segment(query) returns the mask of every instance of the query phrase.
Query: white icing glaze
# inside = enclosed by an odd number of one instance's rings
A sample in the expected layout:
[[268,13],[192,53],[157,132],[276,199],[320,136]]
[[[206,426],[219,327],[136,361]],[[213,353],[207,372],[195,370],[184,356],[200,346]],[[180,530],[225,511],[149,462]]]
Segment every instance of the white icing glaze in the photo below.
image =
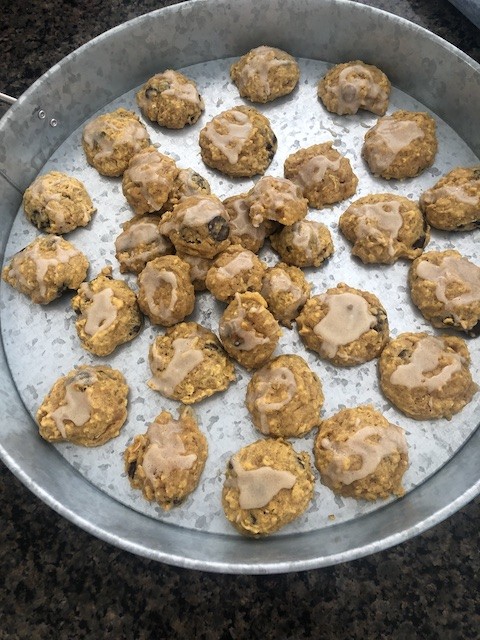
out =
[[[390,380],[391,384],[404,386],[410,389],[417,387],[425,387],[428,392],[437,391],[444,387],[450,380],[454,373],[461,370],[464,360],[458,353],[451,351],[447,352],[441,340],[432,336],[428,336],[418,341],[415,346],[409,363],[398,366],[391,375]],[[446,358],[449,362],[436,374],[430,376],[426,375],[438,368],[441,358]]]
[[[272,369],[264,369],[256,373],[256,383],[254,391],[250,387],[247,393],[247,403],[252,403],[259,414],[260,422],[260,431],[265,434],[269,434],[268,416],[267,414],[279,411],[292,400],[297,391],[297,386],[294,374],[289,368],[283,366]],[[277,400],[272,400],[273,396]]]
[[[363,479],[375,471],[382,459],[396,453],[408,453],[407,445],[404,430],[395,425],[389,424],[388,427],[366,426],[358,430],[343,443],[330,442],[326,437],[321,442],[322,448],[332,451],[333,457],[323,473],[335,483],[340,482],[344,485],[348,485],[355,481]],[[352,456],[359,456],[362,461],[360,468],[355,470],[349,468],[351,463],[349,459]]]
[[170,190],[171,182],[165,174],[165,171],[171,170],[169,159],[164,157],[157,150],[145,150],[133,156],[124,175],[124,183],[127,176],[131,181],[137,185],[142,196],[152,211],[159,209],[159,204],[155,197],[153,197],[148,186],[154,184],[161,185],[168,191]]
[[74,379],[65,385],[65,403],[50,414],[55,423],[56,427],[61,434],[63,438],[67,437],[65,426],[67,420],[72,422],[77,426],[82,426],[88,421],[91,415],[91,406],[85,389],[79,390],[75,383],[78,382]]
[[86,321],[84,328],[85,333],[91,336],[95,335],[97,332],[106,330],[114,323],[117,317],[117,307],[113,304],[114,290],[108,287],[94,294],[88,283],[83,283],[78,291],[88,300],[91,301],[91,305],[86,306],[82,314]]
[[[480,195],[470,195],[467,191],[464,185],[446,185],[442,187],[435,187],[427,191],[423,194],[422,199],[426,204],[431,204],[435,203],[442,198],[448,198],[453,199],[463,204],[480,207]],[[480,186],[480,180],[477,180],[476,183]]]
[[376,324],[377,318],[370,313],[368,303],[362,296],[348,292],[335,295],[324,294],[321,298],[328,304],[328,312],[320,322],[316,324],[313,330],[316,335],[322,339],[322,349],[327,357],[334,357],[339,347],[350,343],[358,339],[367,331]]
[[[156,371],[153,378],[148,383],[151,388],[160,392],[170,397],[177,386],[182,383],[186,376],[198,366],[202,362],[204,357],[202,351],[196,348],[197,340],[196,336],[191,338],[176,338],[172,344],[174,352],[172,358],[164,369],[160,371]],[[153,372],[157,368],[155,362],[163,359],[157,350],[156,342],[153,344],[151,358],[151,367]]]
[[292,64],[291,60],[283,60],[275,58],[275,52],[269,47],[263,45],[252,50],[254,54],[242,68],[239,74],[238,79],[239,88],[242,92],[251,81],[256,83],[256,90],[263,99],[268,99],[271,93],[270,81],[268,77],[270,70],[283,66]]
[[[247,115],[240,111],[233,109],[228,112],[234,121],[232,123],[223,113],[217,116],[204,127],[203,131],[205,135],[225,156],[230,164],[236,164],[246,142],[253,131],[253,127]],[[219,129],[223,129],[224,133],[220,133]]]
[[[36,179],[29,188],[30,195],[35,198],[41,201],[50,220],[54,221],[59,233],[64,233],[71,229],[69,225],[65,226],[65,204],[70,203],[70,198],[64,196],[62,192],[66,185],[67,176],[63,175],[59,176],[55,176],[50,173]],[[81,207],[77,206],[75,212],[76,218],[78,215],[78,225],[81,226],[86,224],[89,220],[89,215],[92,210],[88,207]]]
[[182,429],[181,420],[177,421],[172,419],[168,422],[163,424],[154,422],[150,425],[147,431],[147,436],[149,440],[149,444],[147,448],[143,459],[142,466],[147,477],[153,482],[155,478],[170,474],[175,470],[190,470],[197,459],[197,454],[186,454],[185,446],[181,437]]
[[412,120],[396,120],[390,117],[386,117],[377,123],[368,142],[369,152],[369,164],[373,173],[379,173],[388,169],[394,161],[399,152],[416,139],[423,138],[425,134],[420,126]]
[[162,241],[166,248],[167,244],[165,239],[159,231],[157,222],[145,220],[132,225],[118,236],[115,242],[116,252],[122,252],[134,249],[142,245],[148,245],[154,243],[158,243],[161,245]]
[[[86,144],[90,147],[92,151],[96,148],[94,155],[95,160],[100,160],[112,154],[117,147],[127,143],[131,145],[133,153],[136,153],[142,149],[142,142],[149,139],[148,133],[141,123],[134,118],[121,120],[121,125],[117,124],[113,121],[101,116],[93,120],[86,125],[83,132],[83,138]],[[115,137],[112,135],[105,135],[105,132],[118,133],[119,135]]]
[[338,77],[338,85],[331,87],[331,90],[337,98],[337,104],[336,113],[341,115],[357,113],[358,109],[363,107],[377,113],[384,111],[385,107],[385,103],[388,98],[387,91],[378,83],[374,79],[369,69],[359,63],[343,68]]
[[251,204],[249,213],[253,226],[257,227],[263,222],[265,218],[276,219],[276,215],[282,212],[287,203],[294,201],[300,201],[302,197],[298,195],[299,187],[289,179],[266,176],[260,178],[249,194]]
[[301,165],[296,180],[302,187],[307,188],[313,184],[318,184],[322,182],[328,169],[336,171],[340,168],[341,163],[341,159],[339,156],[336,160],[332,160],[325,155],[319,155],[311,158]]
[[403,218],[400,212],[401,207],[401,203],[395,200],[373,203],[363,204],[350,207],[349,211],[357,217],[356,229],[356,234],[358,238],[366,237],[370,236],[377,240],[387,241],[389,255],[394,256],[394,241],[398,239],[398,235],[403,223]]
[[267,274],[263,281],[262,292],[263,297],[268,298],[274,295],[283,293],[290,294],[292,299],[290,303],[285,305],[283,310],[286,315],[289,315],[294,312],[305,303],[308,297],[307,294],[303,293],[300,287],[296,286],[287,273],[282,270],[278,270]]
[[[157,316],[163,321],[171,322],[173,314],[178,298],[178,284],[176,274],[172,271],[164,270],[160,270],[151,263],[147,264],[139,276],[139,282],[144,292],[146,302],[151,313]],[[165,289],[165,283],[170,289],[170,299],[167,305],[162,302],[156,302],[155,297],[159,290]]]
[[220,216],[227,219],[227,215],[224,207],[221,202],[217,202],[206,198],[200,200],[198,203],[187,208],[184,212],[182,223],[185,226],[194,227],[207,224],[215,217]]
[[[245,309],[242,305],[240,297],[238,293],[234,296],[237,304],[236,316],[228,321],[224,321],[220,327],[220,331],[222,338],[227,339],[234,337],[233,342],[235,348],[241,351],[250,351],[254,349],[258,346],[269,342],[269,337],[258,335],[250,322],[246,317]],[[260,309],[254,305],[249,309],[249,313],[257,313]]]
[[246,250],[239,253],[225,265],[218,268],[217,271],[217,276],[224,279],[233,278],[241,273],[252,269],[254,265],[253,261],[254,255],[251,251]]
[[232,484],[238,488],[239,492],[239,505],[241,509],[252,509],[264,507],[283,489],[292,489],[296,482],[296,476],[289,471],[281,470],[277,470],[267,466],[261,467],[251,470],[244,470],[236,456],[232,456],[232,464],[236,477]]
[[162,94],[165,96],[172,96],[180,100],[192,103],[201,109],[205,108],[202,100],[195,86],[192,82],[180,82],[176,72],[172,70],[166,70],[162,75],[170,84],[170,88],[163,91]]
[[256,240],[260,241],[264,240],[266,234],[264,224],[254,228],[249,216],[250,206],[248,202],[245,198],[239,198],[230,202],[229,205],[233,210],[233,215],[230,216],[231,235],[239,237],[244,236],[249,236]]

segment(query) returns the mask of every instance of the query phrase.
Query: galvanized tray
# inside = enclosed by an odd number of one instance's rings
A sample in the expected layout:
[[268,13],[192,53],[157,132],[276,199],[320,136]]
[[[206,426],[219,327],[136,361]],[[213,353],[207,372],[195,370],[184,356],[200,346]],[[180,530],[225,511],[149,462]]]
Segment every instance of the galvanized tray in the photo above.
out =
[[[480,151],[478,120],[474,107],[480,100],[480,71],[474,62],[428,32],[391,15],[349,2],[305,2],[301,6],[293,2],[263,2],[261,17],[252,2],[192,2],[168,8],[127,23],[79,49],[44,76],[13,106],[0,125],[0,186],[2,197],[2,252],[7,258],[38,234],[19,211],[22,191],[40,171],[59,168],[84,180],[99,210],[89,228],[76,231],[68,237],[90,257],[92,275],[108,262],[117,269],[113,246],[121,222],[132,216],[117,181],[102,178],[86,163],[79,145],[84,120],[119,106],[136,109],[134,91],[146,78],[166,67],[181,68],[199,83],[207,111],[197,126],[174,134],[147,124],[152,140],[184,166],[193,167],[208,178],[215,193],[222,197],[247,190],[253,182],[225,179],[201,164],[197,141],[201,124],[221,110],[242,102],[228,78],[230,59],[261,43],[275,44],[300,58],[302,83],[292,96],[263,107],[279,140],[279,149],[268,173],[281,176],[284,158],[298,147],[331,139],[350,160],[360,182],[356,196],[387,190],[415,198],[451,167],[474,163]],[[221,513],[220,498],[225,460],[239,447],[258,438],[242,405],[249,375],[237,366],[238,383],[222,396],[202,403],[197,410],[211,450],[200,487],[182,507],[166,514],[131,489],[123,471],[121,455],[128,441],[163,409],[176,406],[146,388],[148,346],[160,329],[147,325],[139,337],[106,360],[125,373],[131,388],[130,416],[120,436],[102,448],[87,450],[65,444],[53,448],[39,439],[31,417],[56,378],[80,363],[97,361],[79,347],[68,296],[42,309],[1,283],[0,304],[4,358],[0,376],[6,414],[0,447],[2,458],[27,486],[55,509],[95,535],[134,552],[173,564],[215,571],[255,573],[289,571],[332,564],[367,554],[404,540],[444,518],[478,493],[480,472],[474,456],[478,440],[478,399],[450,422],[419,423],[405,418],[388,404],[378,390],[375,362],[348,370],[332,368],[304,350],[295,331],[285,331],[278,352],[301,352],[323,380],[326,398],[324,416],[342,407],[371,401],[392,420],[407,429],[412,464],[404,480],[408,493],[404,500],[373,504],[338,499],[317,481],[314,501],[306,515],[275,536],[261,541],[242,540],[229,526]],[[441,148],[434,166],[419,178],[398,184],[372,179],[360,157],[361,140],[376,118],[365,113],[349,119],[327,114],[315,97],[315,85],[331,63],[358,58],[377,64],[388,74],[394,86],[390,108],[429,109],[436,117]],[[350,258],[348,246],[336,229],[336,222],[346,203],[321,212],[311,211],[308,217],[325,221],[334,235],[336,253],[325,267],[307,272],[316,294],[339,280],[375,292],[387,308],[393,335],[406,330],[430,330],[410,303],[405,285],[408,264],[367,268]],[[475,234],[435,234],[429,248],[456,247],[478,262]],[[193,318],[215,330],[220,308],[202,293]],[[476,341],[469,341],[475,379],[480,381],[480,352]],[[313,436],[293,442],[298,450],[311,450]],[[266,250],[263,257],[272,264],[274,256]]]

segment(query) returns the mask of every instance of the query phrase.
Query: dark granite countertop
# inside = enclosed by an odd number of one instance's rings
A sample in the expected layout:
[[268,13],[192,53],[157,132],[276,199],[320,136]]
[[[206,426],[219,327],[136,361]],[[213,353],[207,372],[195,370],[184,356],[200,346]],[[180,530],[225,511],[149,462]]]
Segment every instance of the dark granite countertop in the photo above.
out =
[[[0,640],[50,638],[70,640],[80,638],[203,638],[207,639],[274,638],[321,638],[478,640],[480,636],[480,562],[478,550],[478,534],[480,523],[480,499],[472,502],[442,524],[404,544],[363,559],[325,569],[273,576],[225,576],[179,569],[131,555],[94,538],[62,518],[27,491],[5,467],[0,464]],[[59,60],[85,42],[119,23],[173,2],[154,0],[33,0],[1,3],[0,16],[0,90],[16,97]],[[446,0],[379,0],[363,2],[400,15],[438,34],[480,62],[480,32]]]

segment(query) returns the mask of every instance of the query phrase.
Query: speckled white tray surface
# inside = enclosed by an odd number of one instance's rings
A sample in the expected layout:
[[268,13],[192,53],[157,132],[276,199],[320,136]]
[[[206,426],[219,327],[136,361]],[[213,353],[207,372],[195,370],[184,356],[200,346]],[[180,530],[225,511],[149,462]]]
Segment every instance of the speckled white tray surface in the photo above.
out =
[[[163,329],[146,322],[139,336],[107,358],[96,358],[81,348],[74,325],[75,317],[68,294],[46,307],[34,304],[2,282],[0,289],[0,309],[4,344],[13,378],[25,405],[33,416],[56,379],[80,364],[105,362],[123,372],[130,386],[129,416],[118,438],[98,448],[88,449],[68,444],[55,445],[59,452],[75,469],[107,495],[153,518],[191,529],[237,535],[222,515],[221,494],[226,463],[233,452],[260,437],[251,422],[243,402],[250,374],[237,365],[237,381],[227,391],[195,406],[201,427],[208,437],[209,455],[199,488],[181,506],[168,513],[144,500],[140,492],[131,488],[123,467],[123,451],[135,435],[143,432],[163,408],[177,413],[178,404],[147,388],[149,346]],[[376,121],[376,117],[363,111],[354,116],[335,116],[326,111],[316,97],[316,84],[330,66],[319,61],[300,59],[301,77],[299,85],[292,95],[257,108],[268,116],[278,140],[278,151],[266,175],[283,176],[283,160],[296,149],[331,140],[339,151],[348,157],[360,182],[355,197],[323,210],[310,210],[307,218],[326,222],[334,238],[335,254],[324,266],[305,270],[315,295],[340,282],[377,294],[387,311],[392,337],[404,331],[427,331],[435,333],[411,303],[407,286],[408,261],[401,261],[391,266],[366,266],[350,256],[350,247],[338,230],[338,218],[352,200],[368,194],[388,191],[415,199],[451,168],[473,164],[479,161],[458,135],[435,115],[440,148],[434,165],[418,178],[399,182],[372,178],[360,156],[365,133]],[[392,422],[406,429],[411,463],[403,481],[408,492],[424,481],[456,453],[477,427],[480,394],[454,419],[418,422],[407,418],[392,407],[379,390],[376,361],[346,369],[333,367],[311,352],[305,350],[295,329],[284,329],[276,354],[297,353],[303,356],[322,381],[325,395],[322,416],[328,417],[342,408],[370,402]],[[88,228],[76,230],[67,236],[90,260],[89,280],[104,266],[112,264],[115,277],[122,277],[136,290],[136,277],[120,275],[113,245],[121,224],[133,215],[122,193],[120,179],[103,178],[87,163],[81,147],[81,128],[75,131],[52,156],[41,172],[57,169],[83,180],[98,210]],[[168,131],[145,122],[153,142],[182,167],[192,167],[208,179],[215,194],[222,198],[249,190],[253,180],[231,180],[205,167],[200,156],[197,135],[206,122],[219,112],[244,102],[229,79],[230,60],[219,60],[188,67],[182,71],[196,81],[205,102],[205,112],[197,124],[181,131]],[[276,535],[315,530],[380,509],[386,502],[371,503],[337,497],[320,483],[317,471],[314,499],[304,515]],[[428,250],[455,248],[478,264],[477,232],[449,234],[433,231]],[[216,332],[223,307],[206,292],[198,295],[192,319]],[[14,223],[6,252],[7,260],[39,234],[20,210]],[[415,100],[394,87],[388,113],[401,109],[429,111]],[[469,339],[473,378],[480,383],[480,341]],[[111,103],[102,112],[110,111],[121,106],[139,112],[133,90]],[[312,453],[314,434],[293,441],[294,448]],[[279,259],[266,247],[260,254],[270,266]]]

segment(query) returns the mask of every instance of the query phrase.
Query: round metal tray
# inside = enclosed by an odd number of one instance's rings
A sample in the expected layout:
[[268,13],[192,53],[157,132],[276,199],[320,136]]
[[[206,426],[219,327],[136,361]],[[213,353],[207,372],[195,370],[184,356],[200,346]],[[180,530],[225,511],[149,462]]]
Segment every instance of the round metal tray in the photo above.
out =
[[[0,192],[2,196],[2,254],[9,255],[37,235],[18,212],[22,192],[40,171],[61,167],[83,179],[100,209],[93,227],[69,237],[92,258],[92,274],[112,258],[111,243],[120,222],[131,215],[114,181],[103,180],[86,164],[78,145],[84,120],[120,105],[135,109],[134,90],[151,75],[166,67],[183,68],[199,82],[208,109],[202,121],[241,101],[228,81],[228,60],[263,42],[276,45],[301,58],[302,84],[293,97],[264,108],[281,142],[277,156],[268,173],[281,176],[284,156],[296,147],[331,139],[352,161],[360,182],[358,196],[380,189],[416,196],[440,174],[456,165],[473,163],[480,148],[474,105],[480,102],[480,72],[477,64],[432,34],[392,15],[348,2],[305,2],[300,6],[293,2],[263,2],[261,16],[252,2],[195,2],[174,6],[137,19],[103,35],[72,54],[35,83],[11,109],[0,125]],[[2,351],[0,377],[6,415],[0,451],[5,462],[28,487],[56,510],[100,538],[142,555],[178,565],[214,571],[254,573],[290,571],[341,562],[385,548],[410,537],[448,516],[479,492],[479,474],[474,451],[480,439],[475,416],[478,401],[450,423],[419,425],[396,414],[376,391],[374,364],[337,374],[309,353],[306,357],[324,381],[327,400],[324,414],[330,414],[345,400],[381,404],[393,422],[407,426],[413,460],[404,500],[373,505],[337,500],[319,483],[314,502],[306,517],[280,534],[261,541],[244,540],[230,530],[220,515],[219,498],[225,458],[242,443],[257,437],[250,427],[239,432],[235,422],[249,422],[241,409],[245,374],[230,400],[232,411],[222,409],[223,401],[202,403],[199,410],[211,441],[211,456],[202,487],[185,507],[166,515],[131,491],[122,473],[120,453],[126,442],[159,412],[130,412],[129,424],[111,447],[85,451],[68,445],[50,446],[40,440],[30,416],[55,379],[80,361],[91,361],[70,338],[71,320],[66,302],[41,311],[3,285],[1,290],[2,332],[7,359]],[[435,114],[443,147],[433,168],[418,180],[386,184],[370,178],[359,157],[359,139],[375,119],[366,113],[350,121],[327,114],[314,99],[314,83],[331,63],[358,58],[377,64],[388,74],[395,88],[391,108],[427,108]],[[405,290],[400,301],[390,302],[392,280],[397,297],[406,265],[380,270],[363,269],[348,259],[348,246],[335,234],[336,256],[324,270],[309,274],[317,293],[339,279],[378,293],[389,312],[393,332],[427,328],[411,310]],[[151,127],[151,137],[182,166],[192,166],[211,181],[213,191],[222,197],[249,189],[251,181],[227,181],[202,166],[196,144],[197,128],[171,135]],[[476,257],[472,234],[453,237],[437,235],[429,248],[443,248],[451,241],[471,257]],[[312,212],[311,218],[322,219],[334,229],[342,204],[326,212]],[[133,352],[123,348],[110,363],[126,372]],[[133,382],[134,398],[141,397],[148,372],[140,367]],[[134,343],[144,356],[155,331],[150,327]],[[197,319],[216,328],[205,299],[200,301]],[[291,333],[282,342],[283,353],[301,348]],[[480,354],[475,346],[474,375],[478,381]],[[294,442],[297,449],[311,449],[311,439]],[[109,221],[107,207],[120,213]],[[337,399],[330,391],[345,387]],[[334,524],[327,519],[332,512],[336,517]],[[49,358],[41,359],[47,345]]]

